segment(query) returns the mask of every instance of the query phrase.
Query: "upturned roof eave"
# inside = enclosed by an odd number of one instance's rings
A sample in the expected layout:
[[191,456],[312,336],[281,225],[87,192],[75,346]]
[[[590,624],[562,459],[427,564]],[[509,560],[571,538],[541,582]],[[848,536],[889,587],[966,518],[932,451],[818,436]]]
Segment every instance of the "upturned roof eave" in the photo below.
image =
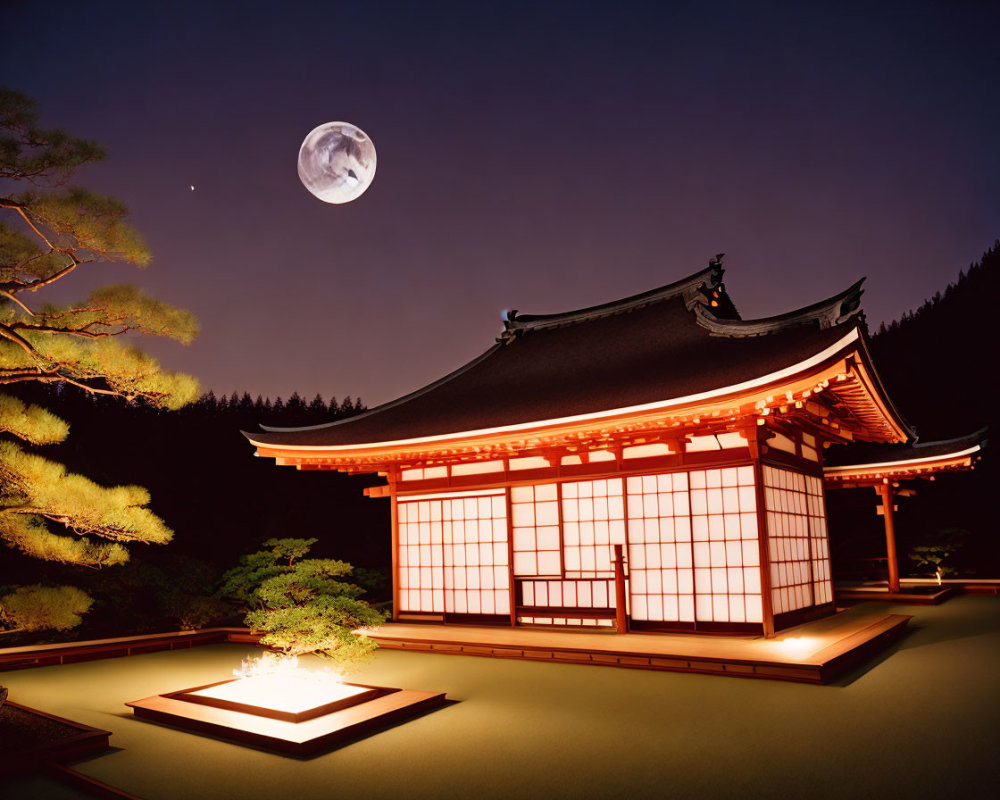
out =
[[[682,279],[658,288],[615,301],[559,314],[522,316],[505,320],[505,330],[496,343],[478,356],[442,377],[398,398],[348,418],[309,426],[283,427],[260,424],[262,430],[269,433],[286,433],[327,430],[355,423],[412,401],[458,378],[491,356],[516,335],[527,331],[580,323],[611,314],[623,313],[653,303],[683,296],[687,299],[708,281],[719,283],[724,272],[720,264],[714,261],[709,266]],[[719,335],[739,337],[771,333],[793,325],[819,321],[821,328],[832,326],[825,321],[833,319],[833,324],[844,324],[858,313],[862,279],[847,289],[830,298],[782,315],[754,320],[732,320],[716,318],[702,303],[691,302],[697,323]],[[833,306],[840,308],[846,300],[853,300],[854,308],[832,319],[829,310]],[[253,433],[242,432],[251,442]]]
[[988,442],[988,427],[983,427],[973,433],[951,439],[911,444],[902,448],[895,445],[886,445],[886,453],[872,453],[866,458],[853,460],[848,464],[824,466],[824,473],[833,476],[839,476],[851,473],[878,470],[904,469],[908,466],[922,465],[931,466],[936,462],[942,462],[982,453]]
[[862,314],[860,302],[865,278],[861,278],[846,289],[826,299],[792,311],[769,317],[748,320],[740,319],[717,318],[708,307],[698,303],[692,307],[698,324],[707,329],[714,335],[733,337],[760,336],[778,332],[792,327],[816,323],[822,329],[834,327]]
[[763,390],[774,391],[774,386],[794,380],[830,362],[835,362],[856,353],[862,335],[857,325],[851,325],[845,335],[832,345],[804,360],[774,372],[737,384],[721,387],[691,395],[676,397],[638,405],[601,410],[559,418],[528,421],[515,424],[392,440],[344,444],[318,444],[314,445],[283,442],[276,435],[284,432],[273,431],[262,434],[242,432],[249,441],[261,450],[288,453],[299,453],[303,456],[362,457],[377,452],[400,451],[421,448],[445,448],[449,442],[473,442],[491,437],[530,435],[544,430],[592,422],[609,421],[625,417],[660,412],[678,411],[683,408],[705,403],[718,402]]

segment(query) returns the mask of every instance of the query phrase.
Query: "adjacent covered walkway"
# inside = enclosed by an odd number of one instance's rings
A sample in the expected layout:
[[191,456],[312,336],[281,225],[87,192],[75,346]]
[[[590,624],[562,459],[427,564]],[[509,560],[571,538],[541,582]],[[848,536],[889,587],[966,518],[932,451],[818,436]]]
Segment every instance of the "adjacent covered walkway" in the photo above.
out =
[[883,516],[885,529],[888,575],[888,592],[895,597],[885,599],[905,601],[900,579],[896,544],[895,525],[896,497],[913,494],[913,490],[900,488],[902,482],[923,478],[933,481],[936,475],[945,472],[972,470],[980,458],[987,442],[987,429],[983,428],[967,436],[949,440],[904,445],[864,444],[852,445],[844,457],[850,463],[837,463],[837,450],[831,452],[824,467],[824,482],[826,489],[872,488],[878,496],[880,504],[878,513]]

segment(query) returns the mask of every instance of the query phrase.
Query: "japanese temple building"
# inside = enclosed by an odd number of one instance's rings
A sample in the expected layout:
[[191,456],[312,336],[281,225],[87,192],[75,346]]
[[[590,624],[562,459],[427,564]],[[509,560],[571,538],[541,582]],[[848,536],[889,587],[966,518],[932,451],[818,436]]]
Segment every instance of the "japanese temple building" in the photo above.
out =
[[[354,417],[324,425],[246,433],[259,455],[301,469],[380,474],[388,482],[366,492],[391,501],[394,620],[487,625],[611,627],[636,630],[772,633],[834,610],[824,486],[892,486],[904,462],[913,470],[972,466],[978,443],[922,452],[884,389],[869,354],[859,283],[827,301],[775,317],[742,321],[724,287],[721,265],[713,261],[708,268],[670,285],[610,303],[558,315],[507,315],[498,341],[476,359],[422,389]],[[852,461],[849,450],[858,442],[899,447],[894,456],[869,452]],[[845,445],[839,466],[824,470],[827,447]]]

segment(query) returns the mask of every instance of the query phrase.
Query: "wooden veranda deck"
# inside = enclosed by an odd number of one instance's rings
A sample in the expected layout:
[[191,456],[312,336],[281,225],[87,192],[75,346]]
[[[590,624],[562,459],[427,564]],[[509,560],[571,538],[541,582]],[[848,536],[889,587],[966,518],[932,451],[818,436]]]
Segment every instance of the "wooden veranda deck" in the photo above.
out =
[[943,579],[940,583],[932,578],[909,578],[900,580],[900,592],[891,592],[885,581],[872,581],[835,585],[834,590],[835,597],[838,603],[852,603],[872,601],[914,605],[937,605],[956,595],[965,594],[1000,594],[1000,579],[983,579],[959,578]]
[[857,606],[828,617],[787,629],[771,640],[759,636],[703,635],[694,634],[586,632],[577,630],[394,623],[383,625],[373,636],[381,646],[388,649],[537,660],[657,670],[693,672],[817,683],[826,683],[868,659],[904,632],[910,617]]

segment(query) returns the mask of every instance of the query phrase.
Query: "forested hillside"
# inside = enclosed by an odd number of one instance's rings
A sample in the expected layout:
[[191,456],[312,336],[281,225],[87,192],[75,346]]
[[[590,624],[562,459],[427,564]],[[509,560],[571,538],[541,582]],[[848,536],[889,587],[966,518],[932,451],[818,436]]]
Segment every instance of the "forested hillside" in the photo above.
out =
[[[889,393],[907,422],[916,429],[921,441],[952,438],[988,425],[995,436],[1000,405],[995,391],[1000,331],[996,300],[1000,286],[1000,240],[976,263],[959,273],[958,279],[901,319],[879,327],[872,340],[873,359]],[[901,545],[901,570],[905,573],[911,566],[904,554],[915,544],[933,543],[948,528],[969,531],[955,564],[967,573],[1000,576],[1000,552],[995,494],[998,487],[997,448],[988,446],[984,459],[974,472],[939,476],[935,482],[915,481],[916,497],[900,499],[897,524]],[[851,558],[885,555],[881,518],[875,515],[874,493],[862,489],[829,493],[832,543],[835,559],[846,567]]]

